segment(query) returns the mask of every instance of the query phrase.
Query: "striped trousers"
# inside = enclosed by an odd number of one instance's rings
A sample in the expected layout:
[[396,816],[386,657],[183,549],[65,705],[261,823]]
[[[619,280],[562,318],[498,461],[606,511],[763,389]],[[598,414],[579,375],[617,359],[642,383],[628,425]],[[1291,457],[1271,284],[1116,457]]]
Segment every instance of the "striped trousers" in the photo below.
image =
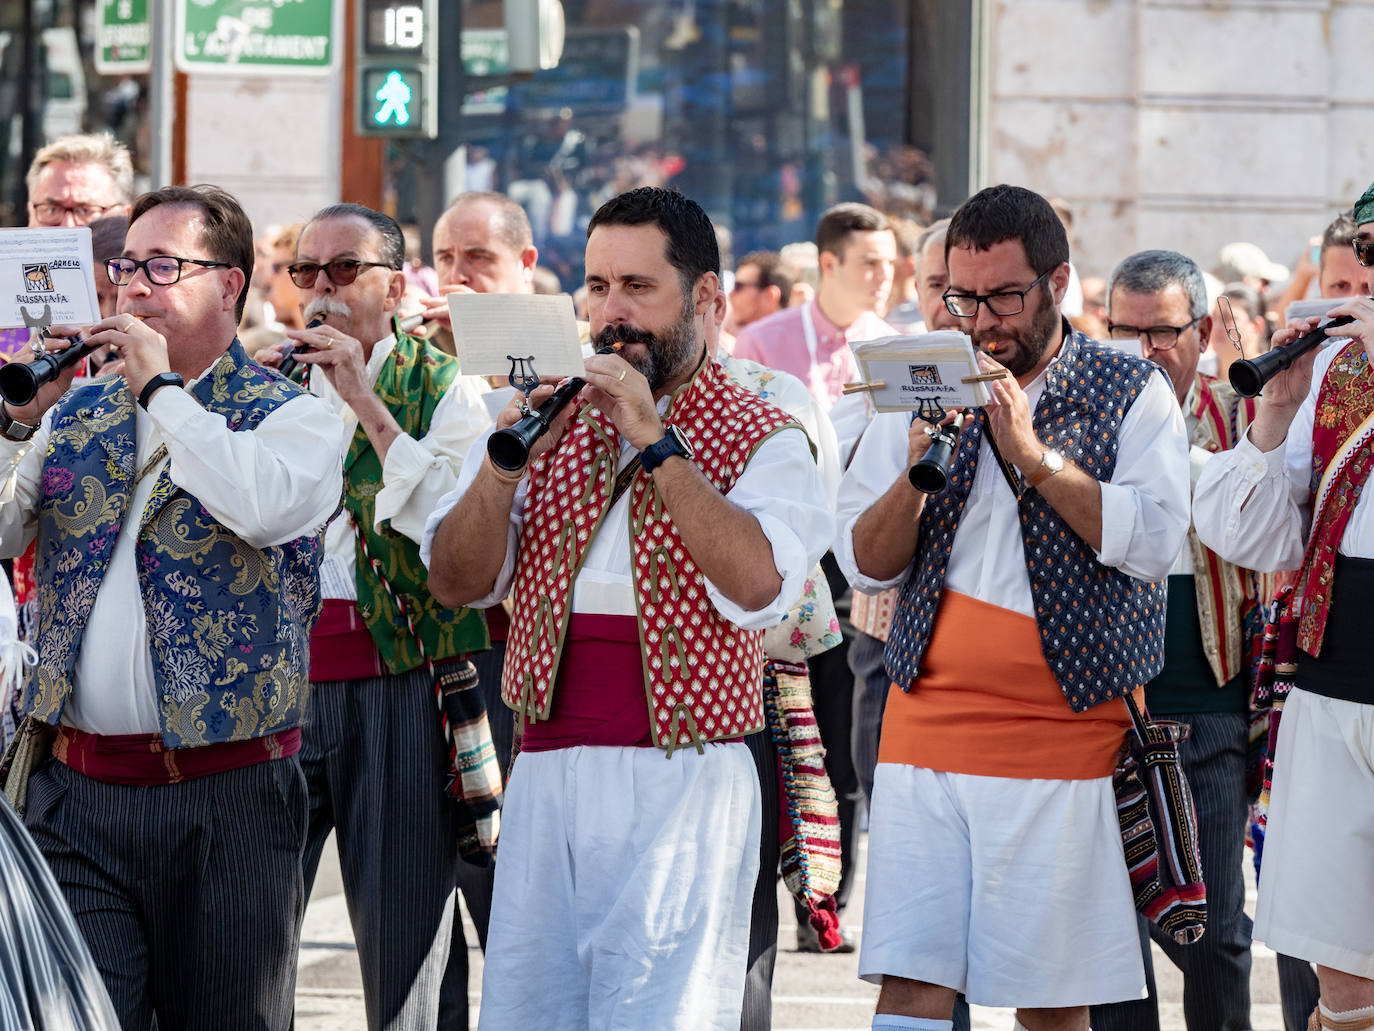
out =
[[423,667],[403,675],[312,683],[309,719],[304,728],[301,758],[309,788],[310,814],[305,856],[306,886],[311,887],[330,830],[335,832],[344,889],[357,943],[368,1028],[398,1031],[437,1027],[441,979],[448,959],[454,914],[459,810],[444,793],[448,764],[431,677]]
[[1154,718],[1190,723],[1191,733],[1180,749],[1183,769],[1193,794],[1197,815],[1198,839],[1208,903],[1207,929],[1200,942],[1181,946],[1139,917],[1149,997],[1143,1000],[1092,1008],[1093,1031],[1157,1031],[1160,1025],[1149,941],[1151,936],[1184,975],[1184,1018],[1189,1031],[1248,1031],[1250,1024],[1251,919],[1245,914],[1243,869],[1247,811],[1245,761],[1248,734],[1246,717],[1238,713],[1175,714],[1151,713]]
[[168,785],[146,787],[101,783],[53,760],[31,776],[26,823],[65,895],[125,1028],[148,1029],[156,1018],[158,1031],[198,1031],[205,1028],[284,1029],[291,1027],[300,929],[304,911],[302,859],[306,822],[306,788],[297,757],[288,757]]

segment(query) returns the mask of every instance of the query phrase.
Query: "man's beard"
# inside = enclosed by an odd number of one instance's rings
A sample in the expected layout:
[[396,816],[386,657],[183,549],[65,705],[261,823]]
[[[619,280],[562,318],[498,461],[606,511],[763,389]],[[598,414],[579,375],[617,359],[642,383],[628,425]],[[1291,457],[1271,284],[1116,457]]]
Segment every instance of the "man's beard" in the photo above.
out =
[[987,345],[995,342],[1010,341],[1012,346],[1010,351],[998,361],[1015,377],[1020,377],[1029,373],[1037,367],[1049,345],[1055,330],[1060,324],[1060,316],[1051,302],[1051,295],[1044,284],[1037,291],[1039,305],[1029,325],[1022,331],[1001,325],[989,330],[971,332],[971,337],[975,346],[992,354]]
[[633,358],[621,354],[629,364],[646,379],[651,390],[657,392],[671,380],[686,371],[698,359],[701,346],[694,333],[694,309],[689,299],[684,305],[679,320],[660,333],[624,324],[607,325],[598,333],[593,342],[596,349],[601,350],[616,342],[624,344],[644,344],[646,349],[643,357]]

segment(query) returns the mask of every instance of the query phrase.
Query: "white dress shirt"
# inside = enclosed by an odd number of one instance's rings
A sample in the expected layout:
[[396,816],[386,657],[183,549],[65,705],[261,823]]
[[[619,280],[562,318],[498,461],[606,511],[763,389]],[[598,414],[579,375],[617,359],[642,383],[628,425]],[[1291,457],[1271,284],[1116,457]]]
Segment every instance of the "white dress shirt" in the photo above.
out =
[[[705,584],[710,600],[722,617],[745,629],[763,629],[777,624],[803,591],[805,577],[823,554],[834,531],[833,517],[805,434],[785,429],[763,440],[726,497],[756,517],[771,546],[774,565],[783,582],[776,597],[761,609],[749,612],[727,599],[708,579]],[[572,611],[586,614],[637,615],[628,524],[631,491],[626,491],[604,518],[591,542],[573,588]],[[527,479],[517,486],[511,514],[504,563],[490,593],[472,606],[487,608],[505,599],[513,582],[528,488]],[[486,456],[485,438],[469,452],[456,488],[441,500],[428,521],[421,545],[421,559],[429,566],[434,537],[440,523],[475,479]],[[622,439],[620,468],[638,452]],[[660,415],[666,410],[670,398],[664,397],[657,402]]]
[[[1096,553],[1099,562],[1142,580],[1163,580],[1183,544],[1188,525],[1188,457],[1183,416],[1172,388],[1162,372],[1152,376],[1120,425],[1117,440],[1117,458],[1111,481],[1100,483],[1102,506],[1102,547]],[[957,527],[944,587],[1033,618],[1034,612],[1017,504],[985,437],[971,489]],[[834,550],[840,567],[854,589],[872,595],[905,582],[911,567],[884,581],[863,575],[854,558],[852,531],[857,518],[907,472],[908,413],[879,413],[863,437],[840,488],[837,523],[841,528]],[[1043,392],[1046,378],[1043,374],[1024,389],[1033,412]]]
[[[469,448],[493,423],[483,396],[489,388],[480,377],[458,375],[436,405],[428,433],[418,441],[402,432],[390,443],[382,467],[382,488],[375,497],[375,526],[389,519],[391,528],[417,543],[421,540],[428,516],[445,493],[452,489]],[[343,509],[327,528],[321,572],[322,593],[324,598],[356,601],[356,543],[348,512]],[[326,401],[342,420],[346,434],[343,438],[341,460],[346,456],[358,426],[358,418],[320,371],[314,370],[310,378],[310,390]],[[395,337],[389,336],[375,343],[365,369],[369,383],[375,388],[380,372],[395,348]]]
[[[1271,573],[1300,567],[1312,516],[1312,436],[1318,392],[1328,370],[1342,347],[1325,347],[1314,363],[1311,390],[1291,423],[1284,443],[1268,452],[1259,452],[1247,433],[1232,450],[1213,457],[1198,482],[1194,497],[1194,524],[1201,541],[1225,559],[1243,567]],[[1337,552],[1351,558],[1374,558],[1374,490],[1364,489],[1345,527]]]
[[[165,387],[154,394],[147,411],[136,405],[136,470],[142,470],[163,443],[168,455],[137,484],[90,615],[74,673],[73,693],[63,712],[63,722],[93,734],[158,733],[160,704],[137,573],[136,544],[143,511],[164,464],[174,485],[196,497],[217,521],[255,548],[267,548],[319,530],[338,505],[341,483],[341,429],[338,419],[314,398],[296,397],[278,407],[249,432],[230,431],[223,416],[206,411],[186,390]],[[49,410],[0,496],[0,551],[9,556],[20,555],[36,534],[42,470],[53,413]],[[0,438],[0,456],[10,459],[26,446]]]

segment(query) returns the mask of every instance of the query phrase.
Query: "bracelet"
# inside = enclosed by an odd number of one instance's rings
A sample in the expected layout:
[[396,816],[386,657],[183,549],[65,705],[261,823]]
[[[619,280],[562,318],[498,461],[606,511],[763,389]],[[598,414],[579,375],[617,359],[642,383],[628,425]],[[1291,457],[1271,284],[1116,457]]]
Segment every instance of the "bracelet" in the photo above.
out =
[[488,453],[486,462],[490,472],[501,482],[508,485],[518,485],[524,478],[527,466],[522,468],[519,472],[513,475],[497,467]]

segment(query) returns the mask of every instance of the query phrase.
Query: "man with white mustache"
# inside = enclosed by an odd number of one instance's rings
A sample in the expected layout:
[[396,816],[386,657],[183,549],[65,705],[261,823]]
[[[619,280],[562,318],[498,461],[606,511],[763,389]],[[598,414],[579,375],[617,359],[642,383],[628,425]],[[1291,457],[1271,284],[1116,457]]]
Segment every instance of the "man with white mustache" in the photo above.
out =
[[301,756],[309,787],[310,815],[304,863],[308,890],[331,828],[336,833],[346,896],[356,932],[369,1028],[436,1027],[440,984],[452,938],[456,857],[474,845],[461,806],[445,795],[449,758],[426,656],[443,678],[489,644],[484,618],[475,610],[442,606],[429,594],[417,547],[427,517],[439,497],[453,486],[469,446],[490,424],[481,381],[458,375],[456,359],[403,332],[396,316],[405,288],[403,236],[392,218],[356,204],[338,204],[320,211],[301,232],[290,274],[300,292],[307,329],[290,332],[282,347],[308,368],[310,390],[328,401],[351,430],[344,459],[344,508],[326,529],[321,575],[324,610],[312,636],[310,720],[304,732]]

